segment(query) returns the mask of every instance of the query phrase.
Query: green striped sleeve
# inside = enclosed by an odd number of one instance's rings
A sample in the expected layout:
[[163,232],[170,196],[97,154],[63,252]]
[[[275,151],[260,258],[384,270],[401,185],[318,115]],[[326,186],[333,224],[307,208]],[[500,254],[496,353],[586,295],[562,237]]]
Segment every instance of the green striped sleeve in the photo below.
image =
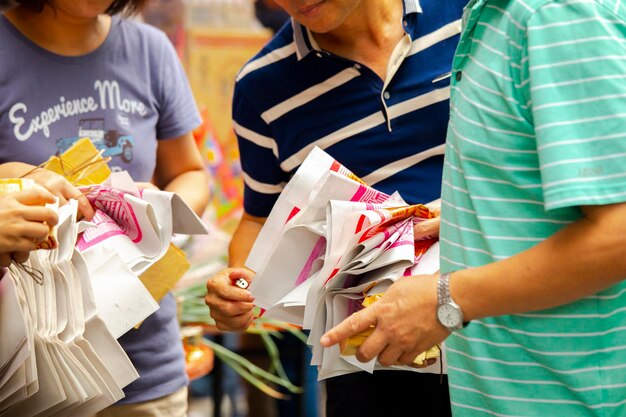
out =
[[527,73],[529,77],[531,104],[547,209],[579,205],[621,202],[626,196],[626,26],[607,5],[592,1],[581,2],[564,1],[550,3],[537,10],[529,20],[527,32]]

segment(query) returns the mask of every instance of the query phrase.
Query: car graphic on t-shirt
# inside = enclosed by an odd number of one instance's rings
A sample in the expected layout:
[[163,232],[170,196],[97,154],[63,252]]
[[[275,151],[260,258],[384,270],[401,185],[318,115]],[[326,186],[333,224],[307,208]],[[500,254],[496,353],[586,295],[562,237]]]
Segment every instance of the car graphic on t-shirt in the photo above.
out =
[[56,141],[56,146],[59,153],[62,153],[78,140],[86,137],[90,139],[97,149],[104,150],[103,156],[119,156],[125,163],[131,163],[133,156],[134,138],[117,130],[106,130],[104,118],[86,118],[79,121],[78,136],[74,137],[61,138]]

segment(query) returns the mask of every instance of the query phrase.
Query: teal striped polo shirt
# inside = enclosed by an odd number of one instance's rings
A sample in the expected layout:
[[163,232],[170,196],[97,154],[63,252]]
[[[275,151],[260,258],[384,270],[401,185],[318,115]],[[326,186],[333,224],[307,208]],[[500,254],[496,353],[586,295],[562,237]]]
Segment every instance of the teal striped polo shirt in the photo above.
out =
[[[626,202],[626,5],[616,0],[473,0],[466,6],[463,22],[464,29],[453,63],[449,122],[442,190],[441,266],[443,272],[475,267],[512,256],[529,248],[581,217],[579,206]],[[626,285],[621,283],[595,295],[551,310],[477,320],[445,341],[454,416],[538,416],[545,417],[626,416]]]

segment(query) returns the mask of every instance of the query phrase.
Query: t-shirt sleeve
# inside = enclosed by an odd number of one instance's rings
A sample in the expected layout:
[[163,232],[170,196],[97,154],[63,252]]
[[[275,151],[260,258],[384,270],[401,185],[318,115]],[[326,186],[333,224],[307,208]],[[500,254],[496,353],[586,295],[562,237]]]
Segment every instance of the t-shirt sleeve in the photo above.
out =
[[288,180],[287,175],[280,167],[278,157],[278,148],[270,126],[260,117],[260,111],[251,104],[245,93],[245,88],[236,83],[233,100],[233,113],[234,129],[237,137],[244,182],[244,210],[254,216],[267,217]]
[[156,133],[158,139],[168,139],[178,137],[193,130],[201,124],[201,119],[185,71],[173,46],[164,33],[159,38],[159,53],[153,63],[159,69],[157,78],[154,82],[159,86],[156,96],[158,98],[159,120]]
[[552,2],[535,12],[528,22],[526,53],[527,80],[530,102],[534,124],[545,200],[547,209],[584,205],[608,204],[626,201],[626,72],[626,24],[614,8],[591,2]]

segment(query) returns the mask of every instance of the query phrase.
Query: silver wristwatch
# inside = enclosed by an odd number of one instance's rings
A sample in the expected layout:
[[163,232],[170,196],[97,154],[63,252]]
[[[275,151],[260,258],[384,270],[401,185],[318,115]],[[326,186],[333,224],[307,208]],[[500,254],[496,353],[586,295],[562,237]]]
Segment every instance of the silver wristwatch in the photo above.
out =
[[463,319],[463,313],[459,305],[455,303],[450,294],[449,285],[449,281],[451,273],[444,273],[439,276],[437,288],[438,294],[437,316],[438,322],[451,331],[457,330],[462,328],[467,324]]

